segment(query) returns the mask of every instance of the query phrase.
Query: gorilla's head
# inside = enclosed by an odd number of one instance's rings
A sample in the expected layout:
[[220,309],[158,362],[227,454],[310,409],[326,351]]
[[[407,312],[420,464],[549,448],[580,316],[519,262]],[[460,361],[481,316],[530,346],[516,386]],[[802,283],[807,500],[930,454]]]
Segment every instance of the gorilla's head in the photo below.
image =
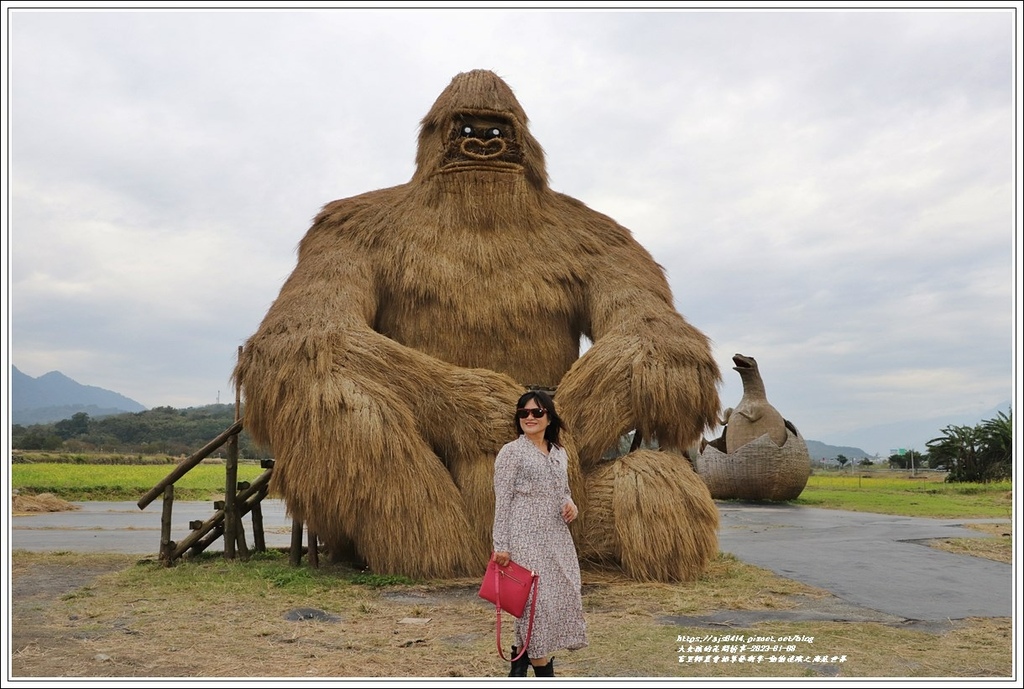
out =
[[414,180],[423,181],[436,174],[510,173],[525,176],[528,183],[538,189],[546,187],[547,181],[543,149],[529,132],[527,116],[509,86],[492,71],[474,70],[458,74],[439,96],[421,123]]

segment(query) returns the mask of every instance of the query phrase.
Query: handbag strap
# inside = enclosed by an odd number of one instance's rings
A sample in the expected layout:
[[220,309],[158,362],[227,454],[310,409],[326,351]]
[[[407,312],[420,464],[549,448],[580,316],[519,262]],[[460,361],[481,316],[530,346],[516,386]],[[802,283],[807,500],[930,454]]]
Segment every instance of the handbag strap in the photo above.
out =
[[531,579],[531,589],[532,597],[527,632],[523,646],[518,655],[511,659],[505,657],[502,650],[501,639],[501,629],[502,625],[500,599],[499,573],[498,568],[494,568],[495,583],[496,611],[496,642],[499,655],[503,660],[510,662],[515,662],[525,655],[528,648],[533,626],[535,610],[537,600],[538,578],[536,574],[532,574]]

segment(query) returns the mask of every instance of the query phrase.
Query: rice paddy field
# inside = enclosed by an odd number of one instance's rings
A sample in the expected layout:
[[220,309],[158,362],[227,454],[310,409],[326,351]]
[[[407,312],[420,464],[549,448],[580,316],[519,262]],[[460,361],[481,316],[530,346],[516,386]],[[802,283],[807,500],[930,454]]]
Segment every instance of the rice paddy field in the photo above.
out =
[[793,503],[816,507],[933,518],[1010,518],[1012,509],[1012,484],[1008,481],[985,483],[945,483],[943,474],[938,472],[914,475],[904,472],[882,471],[853,474],[821,473],[812,474],[805,489]]
[[[13,464],[11,468],[11,487],[20,493],[29,494],[48,493],[69,501],[136,501],[157,484],[174,469],[174,465],[162,464],[96,464],[43,462]],[[175,499],[190,500],[207,500],[223,494],[225,489],[225,469],[221,461],[200,463],[175,483]],[[238,462],[238,481],[251,481],[263,472],[257,462]]]

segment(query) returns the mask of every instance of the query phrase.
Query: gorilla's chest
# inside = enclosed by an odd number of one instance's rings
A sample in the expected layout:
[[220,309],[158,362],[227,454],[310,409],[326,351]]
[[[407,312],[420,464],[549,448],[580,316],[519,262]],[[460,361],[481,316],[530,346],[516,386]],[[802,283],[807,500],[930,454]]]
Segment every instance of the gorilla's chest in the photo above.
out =
[[548,243],[506,233],[500,236],[478,233],[454,237],[430,233],[408,242],[380,269],[378,275],[378,313],[375,329],[401,342],[421,349],[454,351],[461,346],[519,349],[525,338],[567,338],[578,342],[578,335],[568,334],[578,329],[582,282]]

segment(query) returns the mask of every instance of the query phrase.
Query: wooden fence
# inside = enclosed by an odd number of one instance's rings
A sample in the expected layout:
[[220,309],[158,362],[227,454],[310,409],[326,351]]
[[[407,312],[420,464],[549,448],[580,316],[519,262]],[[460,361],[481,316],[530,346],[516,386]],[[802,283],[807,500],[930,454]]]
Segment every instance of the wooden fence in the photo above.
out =
[[[145,509],[159,497],[163,498],[159,556],[164,565],[171,566],[180,557],[198,555],[220,538],[224,538],[224,557],[228,559],[248,559],[250,554],[242,518],[251,513],[253,536],[253,549],[259,553],[266,550],[261,503],[267,494],[274,464],[273,460],[261,460],[262,473],[251,482],[238,482],[238,437],[244,426],[241,416],[240,391],[236,386],[235,419],[233,424],[195,453],[180,463],[137,502],[139,509]],[[225,463],[225,499],[214,503],[214,514],[208,519],[190,521],[191,532],[178,543],[171,538],[175,482],[227,443],[227,459]],[[300,564],[303,551],[302,546],[303,522],[293,519],[289,561],[294,565]],[[310,566],[319,567],[318,542],[316,533],[309,531],[307,553]]]

